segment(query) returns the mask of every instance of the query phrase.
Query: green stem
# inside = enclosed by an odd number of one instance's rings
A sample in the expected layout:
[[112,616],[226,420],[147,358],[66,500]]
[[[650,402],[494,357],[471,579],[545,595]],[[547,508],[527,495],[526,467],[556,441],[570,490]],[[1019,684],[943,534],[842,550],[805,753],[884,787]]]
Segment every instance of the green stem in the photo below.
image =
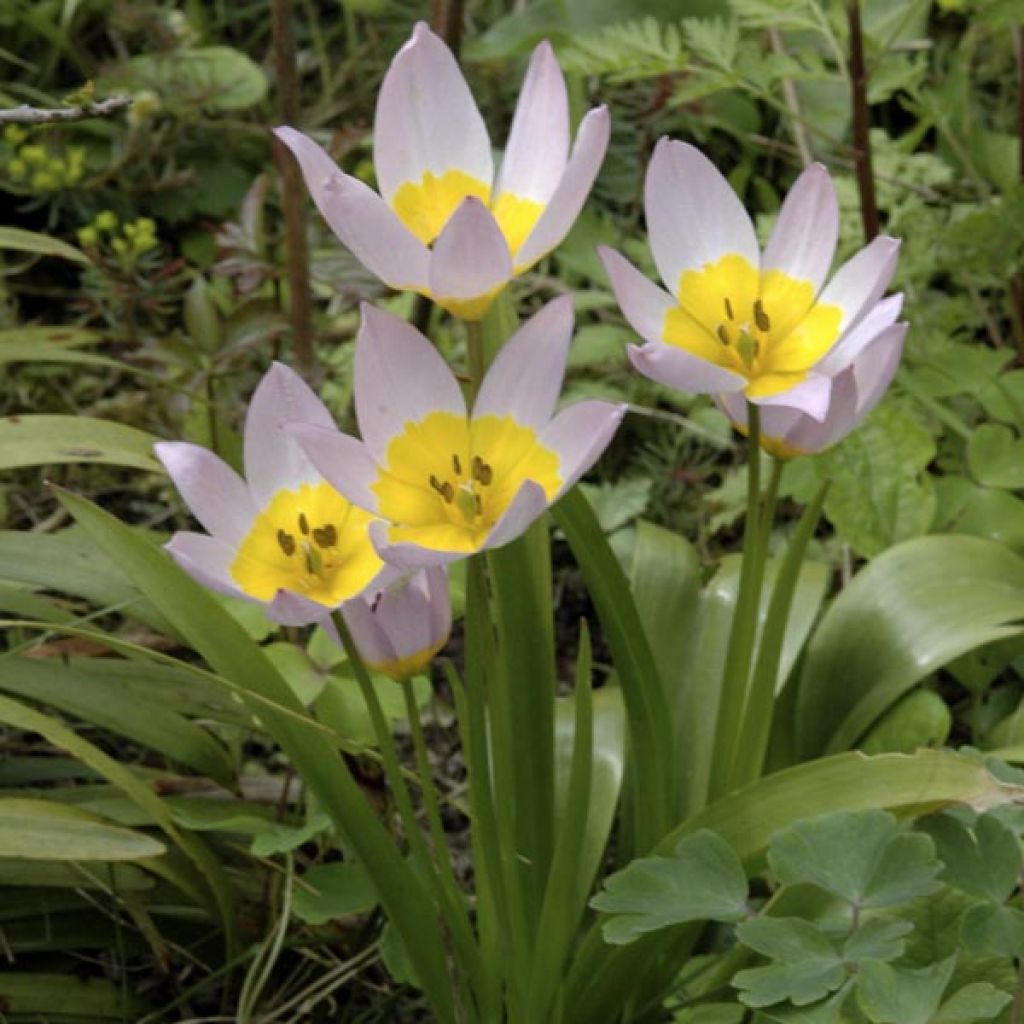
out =
[[709,786],[712,801],[728,792],[731,783],[750,676],[757,631],[757,623],[766,554],[760,510],[760,418],[757,406],[748,402],[748,487],[744,537],[744,548],[738,593],[730,633],[722,681]]
[[340,610],[334,610],[331,617],[366,705],[379,746],[385,771],[413,856],[434,892],[447,932],[454,940],[456,950],[466,975],[471,979],[480,975],[477,970],[478,950],[461,900],[453,900],[438,874],[416,817],[406,780],[399,761],[392,733],[362,657]]
[[470,383],[469,388],[469,405],[474,401],[484,376],[485,366],[483,328],[481,321],[465,321],[467,354],[467,371]]

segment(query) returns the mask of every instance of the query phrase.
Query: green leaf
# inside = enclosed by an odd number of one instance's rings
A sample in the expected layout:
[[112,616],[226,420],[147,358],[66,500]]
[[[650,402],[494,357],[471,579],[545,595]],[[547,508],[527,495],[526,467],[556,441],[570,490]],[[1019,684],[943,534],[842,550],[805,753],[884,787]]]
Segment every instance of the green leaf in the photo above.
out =
[[0,1004],[9,1020],[34,1019],[102,1022],[107,1021],[124,1022],[126,1012],[138,1019],[143,1013],[146,1005],[124,986],[99,978],[84,978],[76,973],[19,972],[5,969],[0,975]]
[[738,925],[737,932],[738,941],[775,961],[771,965],[742,970],[733,977],[732,984],[740,990],[740,999],[749,1007],[761,1007],[788,1000],[799,1006],[805,1006],[827,996],[839,988],[846,978],[846,970],[839,954],[832,942],[816,925],[800,918],[783,918],[761,917]]
[[802,758],[851,747],[885,710],[924,677],[963,653],[1020,632],[1019,620],[1024,617],[1024,561],[998,543],[964,536],[932,536],[906,542],[885,552],[866,566],[827,610],[809,645],[800,681],[796,712],[796,738]]
[[742,921],[747,915],[747,881],[741,863],[730,846],[712,832],[703,830],[680,841],[673,857],[639,858],[605,880],[605,889],[591,900],[591,907],[613,915],[601,927],[606,942],[625,945],[645,933],[688,921],[711,920],[726,922]]
[[746,1012],[743,1006],[732,1003],[715,1003],[675,1010],[671,1019],[673,1024],[742,1024]]
[[971,474],[979,484],[991,487],[1013,489],[1024,487],[1024,441],[1016,439],[1010,428],[1000,424],[981,424],[974,429],[967,445],[967,463]]
[[34,799],[0,798],[0,857],[13,858],[78,861],[115,861],[136,860],[157,856],[165,852],[165,845],[148,836],[104,823],[102,819],[78,808]]
[[843,958],[849,962],[857,962],[867,959],[872,959],[886,962],[898,958],[903,954],[905,946],[904,938],[913,931],[913,924],[905,920],[879,916],[868,919],[848,937],[843,948]]
[[921,747],[938,747],[945,743],[952,727],[952,715],[946,702],[932,690],[918,689],[903,697],[884,714],[859,744],[859,749],[868,754],[887,753],[910,753]]
[[112,367],[131,372],[135,368],[114,359],[79,351],[80,347],[99,343],[103,336],[97,332],[75,327],[21,327],[16,329],[0,330],[0,364],[11,362],[59,362]]
[[969,949],[1019,958],[1024,957],[1024,912],[1014,907],[993,905],[985,903],[970,908],[964,916],[961,931],[963,941]]
[[294,915],[307,924],[320,925],[338,917],[369,912],[379,901],[371,879],[363,866],[354,860],[316,865],[294,881],[292,908]]
[[1024,554],[1024,501],[1003,490],[978,487],[965,477],[948,476],[936,479],[936,490],[939,506],[936,518],[936,528],[944,532],[967,534],[990,539],[1005,544],[1018,554]]
[[783,884],[812,884],[858,907],[882,907],[894,905],[934,891],[939,887],[933,878],[942,869],[926,836],[898,832],[898,825],[892,815],[878,810],[855,812],[839,812],[796,823],[774,835],[768,855],[770,866]]
[[8,416],[0,420],[0,470],[29,466],[68,463],[103,463],[161,472],[161,467],[152,453],[157,438],[136,428],[89,417],[34,414],[21,416]]
[[931,1019],[930,1024],[973,1024],[978,1021],[993,1019],[1013,1000],[1011,995],[986,982],[979,982],[966,985],[960,989],[940,1007],[938,1013]]
[[982,815],[971,827],[948,813],[925,818],[918,827],[930,836],[944,865],[942,880],[963,891],[999,903],[1004,902],[1018,885],[1021,867],[1021,852],[1017,837],[992,814]]
[[857,995],[860,1006],[876,1024],[929,1024],[939,1006],[942,995],[953,973],[956,957],[950,957],[943,961],[918,970],[902,970],[878,961],[867,961],[861,964],[858,976]]
[[86,264],[90,262],[87,256],[80,250],[60,240],[41,234],[14,227],[5,226],[0,228],[0,250],[12,250],[54,256],[80,263]]

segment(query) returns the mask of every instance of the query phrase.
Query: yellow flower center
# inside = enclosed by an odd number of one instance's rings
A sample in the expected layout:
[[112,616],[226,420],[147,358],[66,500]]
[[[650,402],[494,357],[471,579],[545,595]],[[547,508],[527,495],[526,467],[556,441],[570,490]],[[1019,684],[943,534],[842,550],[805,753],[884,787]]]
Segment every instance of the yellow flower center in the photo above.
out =
[[433,243],[461,202],[470,195],[490,206],[509,247],[510,252],[514,254],[529,235],[544,209],[543,204],[507,191],[500,194],[491,206],[491,189],[489,185],[459,170],[448,170],[439,176],[427,171],[419,182],[406,182],[398,188],[391,200],[393,210],[406,227],[426,246]]
[[454,413],[436,412],[417,422],[407,422],[402,433],[389,443],[385,465],[371,489],[377,498],[380,517],[392,523],[387,537],[391,543],[409,542],[428,549],[471,552],[479,549],[527,479],[538,483],[551,501],[561,485],[559,456],[539,442],[536,431],[518,423],[510,416],[487,415],[471,421]]
[[408,679],[422,672],[430,663],[434,657],[447,641],[446,637],[431,646],[413,654],[398,657],[391,660],[374,662],[367,660],[366,664],[375,671],[385,675],[396,681]]
[[780,270],[760,271],[739,254],[728,254],[715,262],[681,273],[677,293],[680,305],[667,311],[663,328],[663,341],[747,377],[746,395],[751,398],[766,397],[785,391],[807,378],[807,373],[838,341],[842,312],[838,306],[814,303],[814,289],[809,281],[794,278]]
[[233,579],[245,593],[261,601],[271,601],[281,588],[298,594],[330,608],[362,592],[380,571],[382,564],[369,539],[367,528],[373,517],[368,513],[353,506],[327,483],[303,484],[297,490],[279,490],[254,521],[230,568]]

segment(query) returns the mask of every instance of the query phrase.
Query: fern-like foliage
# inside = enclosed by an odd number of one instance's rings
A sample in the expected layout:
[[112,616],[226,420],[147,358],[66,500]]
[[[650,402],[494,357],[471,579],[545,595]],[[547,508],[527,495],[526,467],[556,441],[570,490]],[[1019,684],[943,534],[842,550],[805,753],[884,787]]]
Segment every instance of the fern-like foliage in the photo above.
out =
[[576,38],[570,46],[559,52],[560,62],[566,71],[587,75],[599,75],[613,82],[626,82],[683,71],[687,63],[687,55],[683,43],[683,31],[675,24],[663,24],[653,17],[647,17],[642,19],[618,23]]

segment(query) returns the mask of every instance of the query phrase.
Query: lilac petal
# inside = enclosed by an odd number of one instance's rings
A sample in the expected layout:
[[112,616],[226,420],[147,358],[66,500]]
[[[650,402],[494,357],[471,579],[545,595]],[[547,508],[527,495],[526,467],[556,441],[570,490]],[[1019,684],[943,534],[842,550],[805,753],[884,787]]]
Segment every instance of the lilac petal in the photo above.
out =
[[565,170],[568,157],[570,130],[567,92],[564,78],[550,43],[544,39],[534,50],[519,96],[495,191],[497,197],[506,192],[547,205]]
[[819,372],[829,376],[834,376],[854,362],[864,348],[872,342],[877,335],[894,323],[900,314],[903,303],[903,293],[897,293],[878,302],[853,326],[819,362],[815,369]]
[[796,279],[809,281],[817,294],[825,278],[835,253],[839,227],[839,207],[832,179],[822,164],[812,164],[799,177],[787,195],[764,253],[761,265],[762,271],[779,270]]
[[216,592],[253,601],[251,597],[240,590],[234,582],[229,570],[236,556],[236,551],[231,545],[217,538],[193,532],[182,531],[174,534],[164,547],[179,567],[199,583]]
[[627,406],[598,400],[587,400],[576,403],[561,411],[540,435],[538,443],[558,453],[560,460],[559,473],[563,481],[554,501],[569,490],[598,460],[611,441],[627,410]]
[[268,617],[281,625],[298,627],[316,623],[322,625],[330,621],[331,609],[317,602],[285,589],[279,589],[266,608]]
[[809,453],[820,452],[845,437],[859,422],[856,412],[856,388],[852,372],[844,372],[833,379],[828,411],[824,419],[820,422],[805,415],[799,415],[795,423],[787,430],[783,439],[788,447],[798,452]]
[[627,355],[635,369],[645,376],[665,386],[686,392],[710,394],[739,391],[746,387],[748,381],[740,375],[706,361],[677,347],[655,342],[640,347],[630,345],[627,350]]
[[673,295],[678,294],[681,275],[732,254],[742,256],[754,269],[759,266],[760,253],[753,225],[741,202],[727,181],[709,160],[696,147],[662,137],[657,144],[647,171],[645,186],[645,210],[651,249],[661,277]]
[[[780,406],[771,406],[760,409],[760,431],[763,437],[783,440],[790,430],[803,420],[816,423],[797,409]],[[749,426],[747,397],[741,392],[714,396],[719,407],[741,433],[746,434]]]
[[677,301],[664,290],[649,280],[628,260],[616,251],[606,246],[599,246],[597,251],[608,276],[617,301],[626,319],[637,333],[648,342],[663,343],[667,313],[678,305]]
[[573,326],[573,302],[571,296],[564,296],[550,302],[518,329],[499,351],[482,384],[473,409],[474,419],[489,414],[500,416],[510,415],[521,425],[541,429],[550,419],[561,389]]
[[258,510],[244,481],[221,459],[205,448],[186,442],[159,442],[153,446],[156,456],[165,468],[192,514],[210,534],[232,544],[240,542],[247,533]]
[[449,551],[427,548],[408,542],[391,543],[388,539],[389,524],[379,520],[371,523],[369,530],[371,540],[380,557],[388,564],[407,572],[448,565],[465,558],[472,553],[465,550]]
[[286,429],[293,441],[327,482],[353,504],[370,512],[376,512],[376,499],[371,488],[378,475],[377,466],[365,444],[333,427],[329,428],[303,423],[289,423]]
[[866,312],[870,311],[882,296],[895,271],[900,244],[898,240],[887,236],[879,236],[840,267],[822,291],[817,300],[819,304],[839,306],[841,313],[839,328],[840,336],[858,322]]
[[467,197],[458,206],[434,243],[428,269],[428,280],[430,292],[435,301],[455,315],[467,320],[478,320],[482,318],[497,292],[509,281],[513,273],[512,259],[504,236],[495,218],[484,204],[476,197]]
[[817,373],[809,373],[804,380],[785,391],[778,394],[753,398],[752,402],[760,407],[772,407],[779,406],[798,410],[818,421],[823,421],[827,415],[831,390],[831,379]]
[[394,289],[425,290],[427,283],[428,250],[400,221],[385,201],[362,182],[341,172],[327,153],[310,138],[290,127],[278,127],[274,133],[292,152],[298,161],[309,191],[320,212],[334,233],[371,272]]
[[563,240],[578,216],[597,176],[607,148],[610,134],[610,115],[604,106],[589,111],[580,125],[571,155],[557,187],[533,229],[515,254],[516,273],[521,273],[553,249]]
[[535,520],[541,516],[549,504],[543,487],[531,480],[525,480],[503,514],[497,521],[482,545],[482,549],[491,549],[500,547],[518,538]]
[[858,422],[868,415],[878,404],[894,377],[901,357],[908,324],[903,323],[892,325],[881,332],[862,352],[847,372],[852,372],[856,382],[857,400],[856,410]]
[[443,41],[431,31],[423,21],[414,27],[411,38],[394,57],[379,91],[374,124],[374,163],[381,192],[389,202],[403,183],[420,181],[427,171],[440,176],[450,169],[460,170],[490,187],[493,179],[493,162],[487,129],[454,57]]
[[371,600],[366,597],[360,597],[346,602],[342,608],[342,614],[355,642],[357,648],[364,662],[370,665],[378,665],[397,660],[399,656],[386,632],[371,608]]
[[373,458],[382,465],[387,465],[387,449],[391,440],[402,433],[407,423],[421,421],[434,412],[449,412],[465,418],[466,408],[462,393],[448,365],[428,340],[406,321],[364,303],[355,356],[355,407],[361,434]]
[[285,423],[300,422],[335,430],[335,425],[330,413],[308,385],[294,371],[276,361],[262,379],[252,396],[244,427],[244,459],[247,482],[257,506],[264,507],[280,489],[294,490],[304,483],[317,484],[322,478],[290,435],[284,429]]

